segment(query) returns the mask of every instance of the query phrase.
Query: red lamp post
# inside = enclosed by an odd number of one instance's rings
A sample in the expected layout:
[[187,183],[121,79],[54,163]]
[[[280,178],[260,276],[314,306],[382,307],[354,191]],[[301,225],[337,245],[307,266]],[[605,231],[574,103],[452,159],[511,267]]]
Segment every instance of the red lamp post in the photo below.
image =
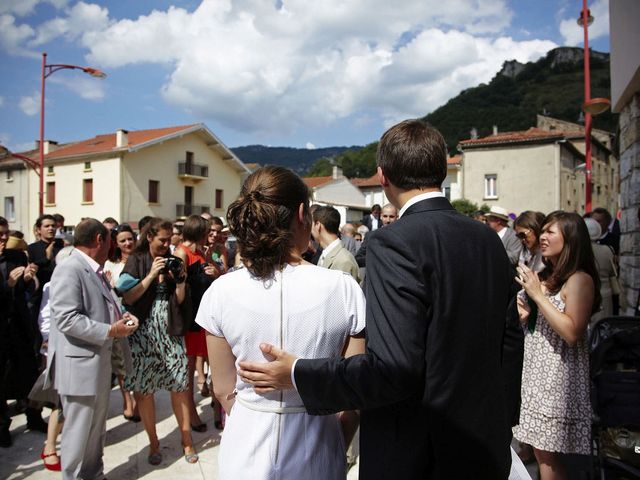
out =
[[96,78],[105,78],[106,74],[98,69],[66,64],[47,64],[46,61],[47,54],[43,52],[42,57],[41,96],[40,127],[39,152],[39,215],[42,215],[44,204],[44,120],[45,98],[45,79],[59,70],[68,69],[73,69],[80,70]]
[[588,27],[593,23],[594,19],[587,6],[587,0],[583,0],[583,7],[577,22],[584,30],[584,95],[585,101],[583,105],[585,124],[585,159],[586,179],[585,192],[586,196],[585,201],[585,213],[592,212],[592,163],[591,146],[592,116],[596,115],[603,112],[608,108],[610,103],[608,99],[600,98],[591,99],[590,82],[590,56],[588,40]]

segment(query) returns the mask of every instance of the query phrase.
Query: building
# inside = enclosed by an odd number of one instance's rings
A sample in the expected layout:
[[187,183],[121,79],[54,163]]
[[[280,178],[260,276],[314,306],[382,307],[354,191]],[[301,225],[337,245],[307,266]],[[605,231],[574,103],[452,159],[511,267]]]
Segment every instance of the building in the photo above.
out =
[[462,184],[463,180],[462,178],[463,174],[462,165],[462,155],[456,155],[447,158],[447,175],[442,185],[442,190],[448,200],[452,201],[457,200],[462,198]]
[[609,3],[610,23],[611,67],[611,102],[613,111],[620,114],[619,121],[619,137],[618,144],[620,163],[620,199],[621,217],[620,278],[628,309],[620,313],[634,314],[639,297],[640,283],[640,51],[637,47],[640,43],[640,3],[636,0],[617,0]]
[[383,206],[389,202],[383,189],[376,173],[368,178],[355,178],[351,179],[351,183],[357,187],[365,197],[365,205],[370,208],[376,204]]
[[[495,133],[489,136],[461,141],[458,148],[463,152],[462,169],[462,197],[478,204],[499,205],[517,214],[525,210],[535,210],[547,213],[560,209],[584,214],[585,186],[584,133],[577,129],[570,131],[533,127],[525,131]],[[592,143],[593,175],[593,205],[604,207],[616,212],[618,203],[618,168],[617,161],[608,147],[594,137]]]
[[[123,130],[64,145],[57,145],[49,142],[45,143],[45,213],[61,213],[70,227],[87,217],[102,218],[110,216],[136,227],[138,219],[146,215],[175,219],[207,211],[224,218],[229,204],[237,198],[241,185],[250,170],[203,124],[190,125],[128,132]],[[28,178],[28,201],[16,206],[16,216],[24,216],[17,208],[28,208],[28,225],[33,225],[38,215],[38,177],[36,172],[26,170]]]
[[7,219],[10,230],[16,230],[27,234],[31,229],[31,225],[26,206],[30,202],[29,189],[29,175],[28,168],[23,161],[11,156],[7,153],[0,158],[0,200],[2,204],[0,208],[3,208],[0,215]]

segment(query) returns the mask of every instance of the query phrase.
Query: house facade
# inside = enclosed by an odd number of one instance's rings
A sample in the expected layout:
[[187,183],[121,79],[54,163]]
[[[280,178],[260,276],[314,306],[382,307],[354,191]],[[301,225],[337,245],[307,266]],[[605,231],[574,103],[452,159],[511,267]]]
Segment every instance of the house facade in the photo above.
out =
[[[585,209],[585,174],[584,133],[578,131],[568,132],[553,130],[549,131],[534,127],[526,131],[498,133],[482,138],[460,141],[459,149],[463,152],[462,168],[463,186],[461,196],[478,204],[499,205],[516,214],[526,210],[535,210],[547,213],[560,209],[584,214]],[[594,138],[592,142],[593,178],[593,205],[604,207],[615,213],[618,205],[617,162],[607,147]]]
[[28,214],[29,210],[25,206],[30,202],[29,179],[28,167],[22,161],[9,156],[0,159],[0,198],[2,210],[0,214],[9,222],[9,230],[16,230],[26,233],[31,230],[31,225]]
[[[225,217],[227,207],[238,195],[242,183],[250,171],[204,124],[191,125],[129,132],[124,130],[65,145],[49,147],[45,159],[44,190],[44,213],[62,213],[67,226],[76,225],[82,218],[91,217],[101,219],[110,216],[136,227],[139,219],[146,215],[175,219],[207,211],[216,216]],[[19,207],[28,209],[28,226],[32,226],[38,215],[38,175],[30,170],[27,174],[28,200]],[[30,227],[22,230],[30,233]]]

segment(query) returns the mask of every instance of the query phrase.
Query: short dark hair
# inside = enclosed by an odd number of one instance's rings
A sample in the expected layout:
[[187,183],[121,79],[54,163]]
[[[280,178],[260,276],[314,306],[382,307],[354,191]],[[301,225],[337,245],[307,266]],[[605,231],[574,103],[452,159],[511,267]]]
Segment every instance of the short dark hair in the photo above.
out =
[[374,204],[371,208],[371,213],[372,213],[376,210],[381,210],[381,208],[382,208],[380,204]]
[[35,227],[39,229],[40,228],[42,227],[42,224],[44,220],[49,220],[54,222],[55,224],[56,220],[53,215],[49,214],[43,214],[38,217],[35,223]]
[[313,222],[320,222],[329,233],[336,235],[338,235],[339,231],[340,219],[340,215],[338,211],[334,208],[330,206],[321,206],[314,211],[313,216]]
[[119,224],[119,222],[112,217],[106,217],[103,221],[102,223],[105,224],[103,223],[115,224],[117,227]]
[[[209,230],[209,221],[199,215],[193,214],[186,218],[184,224],[181,228],[184,241],[199,242],[206,238]],[[173,228],[180,228],[180,227],[174,224]]]
[[377,149],[377,164],[381,169],[386,178],[395,186],[404,190],[423,188],[439,188],[447,175],[447,150],[445,140],[439,131],[423,120],[410,118],[388,129],[382,136]]
[[591,213],[594,214],[599,214],[605,216],[607,222],[610,223],[612,219],[612,215],[607,209],[600,207],[597,208],[593,209]]
[[142,232],[142,231],[146,224],[154,217],[150,216],[146,215],[148,216],[143,216],[138,222],[138,229],[141,234]]
[[211,225],[215,225],[224,226],[224,223],[220,217],[214,216],[209,220],[209,221]]
[[53,215],[54,220],[56,223],[60,223],[60,222],[64,223],[65,217],[62,215],[58,213],[54,214]]
[[86,218],[76,225],[74,232],[74,246],[79,246],[90,247],[94,246],[97,235],[101,235],[105,239],[110,239],[109,231],[99,220],[92,218]]
[[8,222],[5,217],[0,216],[0,226],[7,227],[8,229]]

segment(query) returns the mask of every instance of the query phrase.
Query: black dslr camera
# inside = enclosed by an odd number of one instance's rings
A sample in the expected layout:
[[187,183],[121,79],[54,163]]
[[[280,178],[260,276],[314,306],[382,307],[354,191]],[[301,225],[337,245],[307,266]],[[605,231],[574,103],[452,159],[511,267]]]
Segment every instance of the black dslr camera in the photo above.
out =
[[180,275],[182,271],[182,267],[183,263],[182,259],[176,256],[171,255],[167,257],[165,265],[162,270],[162,273],[166,273],[170,272],[174,275],[172,276],[177,279]]

